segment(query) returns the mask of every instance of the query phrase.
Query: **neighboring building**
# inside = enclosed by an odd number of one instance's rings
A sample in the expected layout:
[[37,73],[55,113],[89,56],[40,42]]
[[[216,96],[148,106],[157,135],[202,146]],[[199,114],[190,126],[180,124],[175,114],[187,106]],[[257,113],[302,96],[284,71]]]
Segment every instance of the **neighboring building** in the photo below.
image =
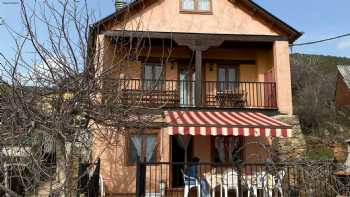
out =
[[337,65],[338,71],[336,85],[336,105],[337,107],[350,106],[350,66],[348,65],[339,65],[338,67]]
[[[147,165],[147,177],[155,176],[146,186],[152,185],[154,192],[160,191],[158,185],[164,182],[168,191],[184,191],[181,172],[185,165],[173,162],[185,162],[195,156],[199,157],[202,162],[210,162],[223,163],[236,161],[237,151],[240,147],[255,141],[270,146],[274,137],[283,138],[292,136],[292,127],[274,117],[292,117],[293,113],[289,51],[289,45],[301,36],[299,32],[250,0],[140,0],[101,20],[93,25],[92,36],[96,54],[100,55],[100,72],[118,64],[121,54],[115,54],[114,48],[123,42],[133,40],[132,47],[144,47],[137,53],[128,55],[127,60],[122,60],[125,64],[114,71],[110,81],[104,84],[120,94],[119,101],[132,106],[134,102],[140,105],[163,106],[163,111],[157,121],[165,123],[143,129],[141,135],[138,128],[127,128],[129,135],[118,138],[118,147],[111,146],[97,136],[94,141],[93,154],[97,157],[101,157],[101,172],[106,188],[107,195],[128,195],[135,196],[136,188],[136,162],[138,157],[144,162],[164,162],[164,168],[156,170]],[[263,162],[269,157],[260,146],[252,144],[239,153],[239,159],[248,162]]]

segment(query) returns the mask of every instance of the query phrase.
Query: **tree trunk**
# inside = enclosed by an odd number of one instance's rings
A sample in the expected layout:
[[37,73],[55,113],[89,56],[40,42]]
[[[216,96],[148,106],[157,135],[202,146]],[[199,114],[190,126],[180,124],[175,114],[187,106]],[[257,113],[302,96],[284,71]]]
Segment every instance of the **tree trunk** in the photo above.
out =
[[56,175],[58,185],[63,188],[63,193],[66,194],[66,187],[65,183],[66,179],[66,153],[65,142],[61,139],[58,138],[56,142],[56,164],[57,168],[56,169],[57,177]]

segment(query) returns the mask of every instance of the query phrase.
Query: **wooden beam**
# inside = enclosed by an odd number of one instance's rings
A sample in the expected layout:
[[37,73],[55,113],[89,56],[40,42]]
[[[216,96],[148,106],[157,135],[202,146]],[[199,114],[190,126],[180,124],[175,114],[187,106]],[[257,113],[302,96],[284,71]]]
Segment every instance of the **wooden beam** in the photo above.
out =
[[[195,63],[194,61],[196,60],[191,59],[191,56],[186,57],[172,57],[172,56],[167,59],[160,56],[151,56],[147,57],[143,56],[139,56],[137,60],[142,62],[145,63],[160,63],[162,60],[164,64],[165,63],[170,63],[174,62],[182,64],[193,64]],[[246,59],[248,60],[240,59],[225,59],[207,58],[203,57],[203,51],[202,54],[202,65],[205,65],[206,63],[227,65],[231,65],[250,64],[256,64],[256,61],[253,59]]]
[[287,36],[264,35],[232,34],[215,34],[193,33],[167,32],[161,32],[141,31],[137,31],[115,30],[109,30],[102,33],[108,36],[115,37],[141,38],[147,39],[150,38],[169,39],[176,40],[181,43],[188,42],[196,42],[192,40],[203,40],[215,43],[219,43],[222,41],[227,41],[250,42],[264,42],[285,41],[289,41]]
[[195,106],[198,107],[202,106],[202,99],[203,101],[202,94],[202,84],[203,79],[202,74],[202,51],[200,50],[196,50],[195,53],[195,72],[196,70],[195,77],[196,80],[195,85]]
[[193,37],[186,38],[180,37],[175,37],[174,40],[178,45],[182,46],[186,46],[189,48],[194,51],[198,50],[203,51],[205,51],[211,47],[219,47],[224,41],[225,40],[220,38],[212,39],[204,39]]

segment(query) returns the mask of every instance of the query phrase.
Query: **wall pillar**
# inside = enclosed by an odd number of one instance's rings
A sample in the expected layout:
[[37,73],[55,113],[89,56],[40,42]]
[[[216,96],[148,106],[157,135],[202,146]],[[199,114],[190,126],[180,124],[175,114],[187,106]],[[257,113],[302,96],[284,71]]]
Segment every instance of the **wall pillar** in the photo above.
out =
[[197,49],[196,51],[195,49],[195,69],[196,73],[195,76],[196,81],[195,90],[195,103],[196,107],[198,107],[202,106],[202,84],[203,79],[202,74],[202,51]]
[[289,45],[288,41],[275,41],[274,43],[273,50],[273,54],[274,72],[275,78],[277,85],[277,102],[278,108],[280,113],[291,115],[293,114],[292,100],[291,79],[290,61],[289,52]]

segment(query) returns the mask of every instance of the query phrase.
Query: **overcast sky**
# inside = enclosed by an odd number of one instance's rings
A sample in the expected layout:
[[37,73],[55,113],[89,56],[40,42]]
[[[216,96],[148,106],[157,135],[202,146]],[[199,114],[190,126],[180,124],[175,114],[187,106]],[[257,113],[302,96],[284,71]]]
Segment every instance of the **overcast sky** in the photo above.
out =
[[[330,1],[324,0],[255,0],[255,2],[262,6],[273,14],[294,27],[298,30],[304,32],[304,34],[296,43],[312,41],[322,39],[347,33],[350,33],[350,0],[334,0]],[[332,41],[314,45],[293,48],[293,52],[296,52],[312,54],[318,54],[350,57],[350,37],[348,37]],[[15,0],[0,0],[0,15],[9,25],[17,30],[21,28],[19,17],[19,5],[5,4],[3,2],[17,1]],[[114,0],[87,0],[91,8],[95,10],[97,17],[101,18],[110,14],[114,11]],[[13,54],[11,46],[13,46],[11,38],[6,30],[4,26],[0,26],[0,51],[6,54]]]

